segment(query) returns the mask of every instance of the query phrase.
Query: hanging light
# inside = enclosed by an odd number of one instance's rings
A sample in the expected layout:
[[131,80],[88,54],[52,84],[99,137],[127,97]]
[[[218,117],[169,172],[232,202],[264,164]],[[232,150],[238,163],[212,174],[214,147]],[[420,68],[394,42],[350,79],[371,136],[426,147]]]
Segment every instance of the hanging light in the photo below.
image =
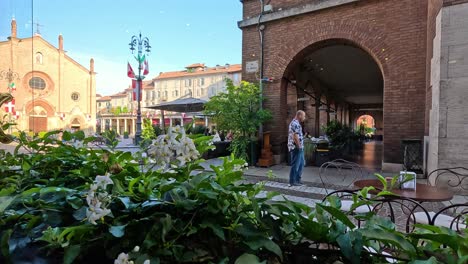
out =
[[327,111],[327,106],[323,104],[319,107],[319,111]]

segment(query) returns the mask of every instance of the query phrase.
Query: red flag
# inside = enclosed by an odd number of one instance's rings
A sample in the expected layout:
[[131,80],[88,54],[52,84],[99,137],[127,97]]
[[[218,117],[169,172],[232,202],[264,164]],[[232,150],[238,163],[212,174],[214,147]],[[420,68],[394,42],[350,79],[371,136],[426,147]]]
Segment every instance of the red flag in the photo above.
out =
[[135,78],[135,74],[130,64],[128,62],[127,65],[127,76],[130,78]]
[[149,69],[148,62],[146,59],[144,62],[144,70],[143,75],[148,75],[149,73]]
[[[137,101],[139,99],[140,102],[142,99],[142,84],[141,80],[136,81],[138,80],[133,79],[132,82],[132,86],[133,90],[132,95],[133,101]],[[139,96],[137,99],[137,91],[139,87]],[[138,85],[137,86],[137,81],[140,84]]]
[[5,105],[5,111],[8,113],[15,113],[15,99],[13,99]]

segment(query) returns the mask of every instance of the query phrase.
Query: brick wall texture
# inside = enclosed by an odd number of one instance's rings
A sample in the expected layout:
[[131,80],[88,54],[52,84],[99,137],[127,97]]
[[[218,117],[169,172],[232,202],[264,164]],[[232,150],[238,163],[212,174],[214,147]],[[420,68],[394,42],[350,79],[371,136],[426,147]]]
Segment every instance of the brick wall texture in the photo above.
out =
[[[266,99],[265,106],[273,111],[273,120],[266,127],[272,131],[274,151],[278,154],[285,151],[287,122],[292,110],[287,108],[288,86],[282,78],[288,74],[288,67],[300,56],[329,40],[345,41],[361,48],[369,53],[380,67],[384,78],[384,163],[401,163],[401,138],[422,139],[428,132],[428,112],[430,108],[430,60],[432,56],[432,41],[434,34],[434,19],[443,5],[451,5],[467,1],[417,0],[363,0],[355,3],[342,5],[301,15],[281,19],[265,23],[264,50],[264,75],[275,79],[275,82],[267,84],[264,89]],[[243,28],[243,78],[248,81],[258,81],[258,75],[245,73],[245,62],[259,60],[260,52],[259,35],[256,25]],[[260,3],[256,0],[244,0],[244,19],[258,16]],[[285,9],[314,1],[271,0],[274,9]]]

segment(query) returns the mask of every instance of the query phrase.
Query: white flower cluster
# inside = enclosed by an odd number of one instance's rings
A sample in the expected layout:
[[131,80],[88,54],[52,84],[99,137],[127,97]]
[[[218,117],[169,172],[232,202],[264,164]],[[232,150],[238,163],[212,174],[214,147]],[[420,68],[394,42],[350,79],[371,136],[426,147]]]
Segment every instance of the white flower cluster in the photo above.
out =
[[248,163],[244,163],[243,165],[237,165],[239,164],[234,165],[233,170],[234,171],[244,171],[248,169]]
[[179,126],[169,128],[167,135],[161,135],[153,141],[148,150],[148,153],[151,157],[153,162],[163,170],[167,171],[170,170],[171,166],[185,166],[185,164],[199,158],[199,153],[196,148],[194,143],[185,133],[184,129]]
[[110,175],[111,174],[107,174],[103,176],[96,176],[94,183],[90,186],[90,190],[88,192],[86,199],[88,206],[86,214],[88,220],[91,224],[96,225],[96,221],[111,213],[111,211],[107,207],[112,197],[107,193],[106,189],[108,185],[113,184],[112,178],[111,180]]
[[[114,264],[133,264],[134,262],[130,260],[129,255],[123,252],[119,254],[116,260],[114,260]],[[140,248],[138,247],[140,246],[135,246],[135,249],[134,247],[133,252],[138,252]],[[150,260],[148,259],[144,261],[143,264],[150,264]]]

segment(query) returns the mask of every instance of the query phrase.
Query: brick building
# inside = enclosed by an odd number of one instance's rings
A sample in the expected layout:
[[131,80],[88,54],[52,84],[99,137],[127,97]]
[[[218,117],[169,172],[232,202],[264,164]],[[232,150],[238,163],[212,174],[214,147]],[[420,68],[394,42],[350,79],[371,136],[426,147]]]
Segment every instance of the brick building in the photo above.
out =
[[[371,115],[375,120],[376,132],[383,135],[383,156],[382,164],[384,169],[398,169],[402,161],[401,139],[422,139],[429,134],[430,126],[436,126],[437,121],[430,123],[432,104],[431,63],[435,36],[437,18],[442,9],[454,4],[458,7],[465,6],[467,1],[417,0],[273,0],[267,1],[243,0],[243,20],[237,23],[243,32],[243,78],[248,81],[258,82],[260,75],[272,81],[264,84],[265,106],[273,110],[273,122],[267,124],[267,129],[272,131],[274,153],[286,157],[287,124],[298,109],[304,109],[309,117],[304,128],[316,136],[322,135],[321,126],[334,119],[354,126],[361,115]],[[267,4],[263,9],[260,3]]]
[[90,134],[94,132],[96,124],[95,113],[96,115],[95,101],[96,87],[95,83],[94,60],[90,58],[90,64],[88,68],[78,63],[65,53],[63,35],[58,35],[58,48],[52,45],[38,34],[28,38],[17,38],[17,23],[14,19],[11,23],[11,36],[5,41],[0,41],[0,87],[2,92],[11,91],[15,100],[14,108],[9,109],[10,115],[14,112],[13,121],[17,124],[16,129],[23,131],[42,132],[60,129],[82,129]]

